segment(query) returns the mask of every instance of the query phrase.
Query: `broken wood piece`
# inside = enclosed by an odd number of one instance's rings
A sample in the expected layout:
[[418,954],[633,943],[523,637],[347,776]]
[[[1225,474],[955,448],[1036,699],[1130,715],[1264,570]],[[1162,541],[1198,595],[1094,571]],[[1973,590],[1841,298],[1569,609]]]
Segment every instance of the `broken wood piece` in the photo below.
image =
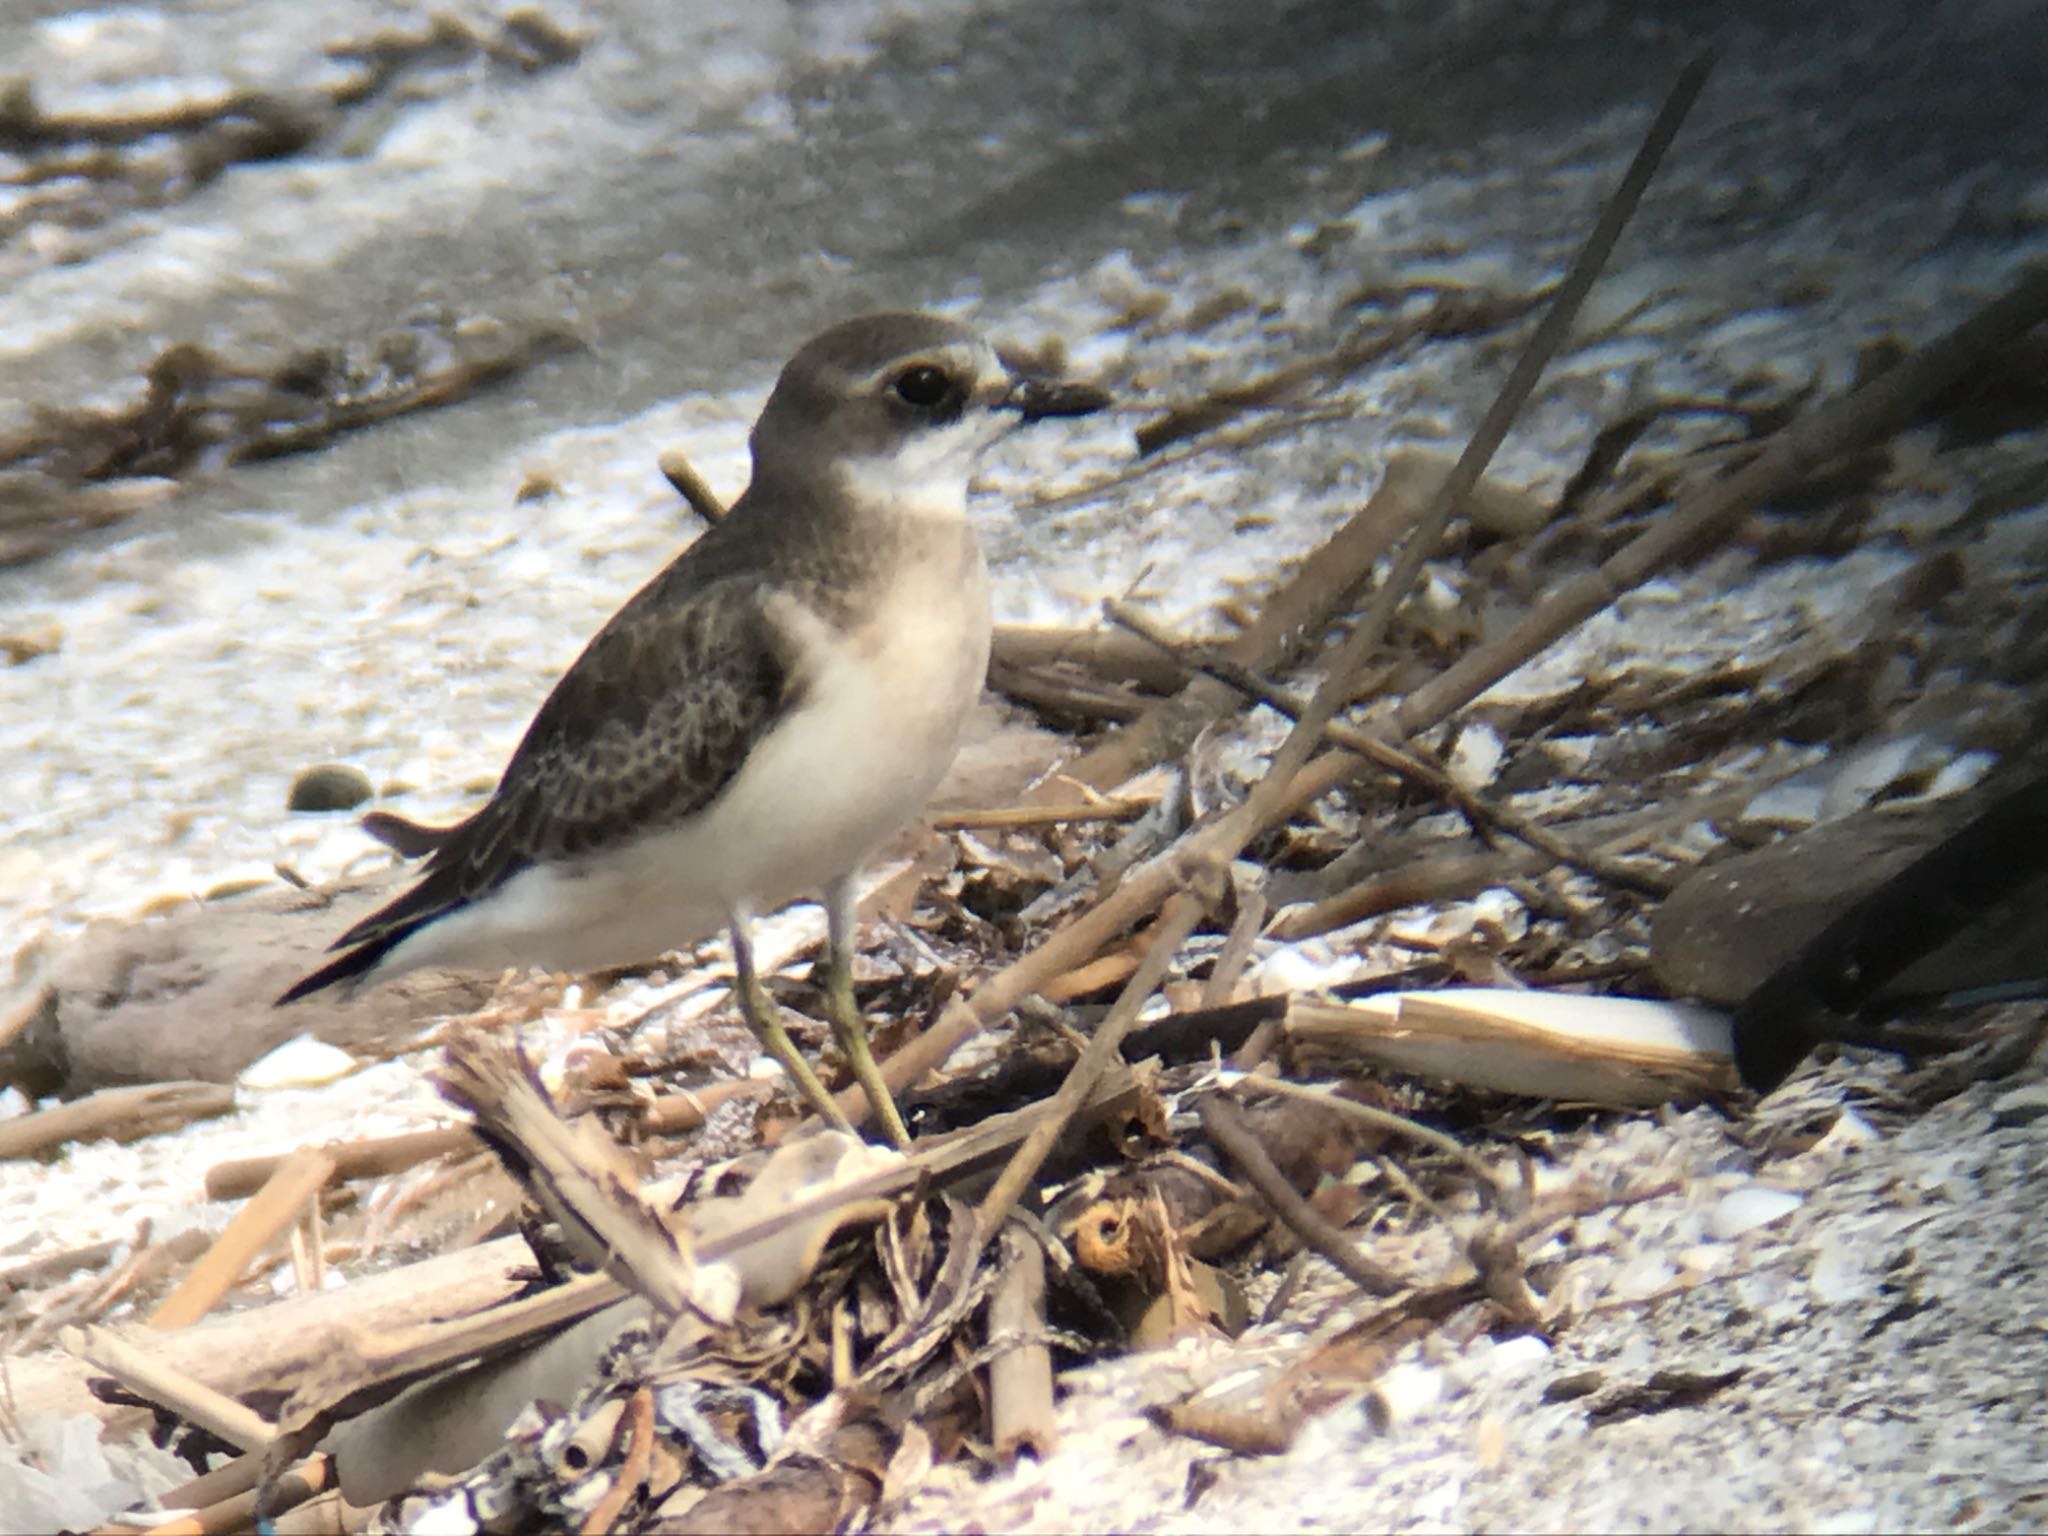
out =
[[[328,1187],[359,1179],[390,1176],[434,1159],[479,1151],[482,1145],[469,1125],[455,1125],[379,1138],[325,1144],[320,1148],[336,1165]],[[734,1098],[765,1096],[774,1085],[749,1079],[731,1079],[654,1097],[643,1105],[640,1126],[651,1135],[677,1135],[698,1129],[710,1113]],[[209,1168],[204,1183],[210,1200],[242,1199],[260,1188],[292,1153],[226,1161]]]
[[1619,1107],[1692,1102],[1738,1092],[1729,1017],[1718,1011],[1691,1004],[1498,988],[1450,988],[1436,991],[1383,994],[1345,1005],[1302,996],[1290,1000],[1285,1033],[1291,1045],[1329,1052],[1350,1061],[1522,1096]]
[[1203,1011],[1225,1007],[1235,1002],[1238,984],[1251,957],[1254,945],[1263,931],[1270,908],[1264,889],[1251,882],[1235,882],[1238,910],[1222,949],[1218,954],[1209,977],[1204,981],[1198,1005]]
[[1041,1462],[1055,1449],[1057,1437],[1052,1360],[1045,1341],[1045,1261],[1043,1248],[1018,1221],[1005,1225],[999,1245],[1001,1272],[989,1302],[987,1331],[990,1347],[1009,1346],[991,1361],[989,1371],[990,1439],[997,1460],[1007,1465],[1025,1451]]
[[1067,1003],[1124,983],[1136,972],[1140,963],[1139,956],[1130,949],[1121,949],[1100,956],[1066,974],[1049,979],[1037,992],[1045,1001],[1056,1005]]
[[[473,1153],[481,1148],[469,1126],[444,1126],[422,1131],[344,1143],[330,1143],[318,1149],[332,1163],[329,1185],[398,1173],[432,1159],[456,1153]],[[205,1176],[205,1191],[209,1200],[243,1199],[262,1187],[296,1152],[272,1156],[232,1160],[212,1166]]]
[[641,1126],[650,1135],[678,1135],[699,1129],[712,1112],[734,1099],[767,1097],[776,1084],[754,1079],[733,1079],[708,1084],[698,1089],[677,1091],[659,1096],[647,1103],[642,1113]]
[[303,1151],[289,1156],[262,1188],[233,1219],[214,1244],[149,1318],[149,1326],[163,1330],[182,1328],[204,1316],[231,1289],[270,1242],[296,1222],[303,1207],[316,1197],[333,1173],[333,1161],[321,1151]]
[[[129,1342],[178,1371],[202,1377],[215,1389],[235,1396],[272,1385],[304,1365],[308,1339],[330,1328],[345,1336],[410,1327],[434,1319],[479,1314],[520,1294],[518,1271],[532,1260],[524,1240],[513,1236],[418,1262],[389,1272],[355,1276],[346,1287],[314,1295],[296,1296],[166,1333],[144,1330]],[[130,1428],[139,1421],[138,1409],[102,1403],[85,1388],[90,1369],[78,1360],[54,1353],[14,1362],[10,1375],[14,1397],[24,1411],[45,1411],[63,1415],[85,1413]]]
[[1535,873],[1544,867],[1546,856],[1527,846],[1483,851],[1451,851],[1373,875],[1318,902],[1284,909],[1270,924],[1271,937],[1288,943],[1312,938],[1401,908],[1466,899],[1516,876]]
[[623,1417],[627,1443],[625,1453],[619,1465],[612,1473],[612,1486],[585,1519],[580,1529],[580,1536],[602,1536],[615,1527],[629,1500],[636,1494],[649,1466],[653,1443],[654,1410],[652,1393],[648,1387],[640,1386],[626,1399]]
[[259,1451],[244,1453],[159,1495],[155,1501],[161,1509],[202,1510],[242,1493],[252,1491],[259,1483],[264,1457]]
[[715,524],[723,519],[728,508],[681,449],[670,448],[662,451],[657,457],[657,466],[665,479],[706,524]]
[[992,662],[987,673],[988,688],[1043,712],[1085,721],[1123,723],[1138,719],[1147,707],[1142,697],[1121,685],[1100,682],[1085,676],[1052,669],[1019,667]]
[[85,1269],[99,1269],[113,1259],[125,1243],[115,1240],[99,1242],[47,1252],[0,1269],[0,1300],[11,1293],[29,1290],[60,1280]]
[[71,1142],[103,1139],[125,1143],[229,1112],[234,1102],[231,1086],[201,1082],[166,1082],[103,1089],[78,1100],[31,1112],[0,1123],[0,1159],[39,1155]]
[[190,1377],[165,1360],[140,1349],[107,1328],[91,1325],[66,1329],[60,1333],[60,1343],[70,1353],[107,1372],[136,1393],[175,1412],[187,1421],[202,1427],[245,1452],[260,1453],[268,1447],[276,1431],[268,1421],[233,1398]]
[[602,1269],[652,1302],[668,1318],[695,1307],[719,1322],[730,1316],[723,1299],[704,1294],[688,1233],[650,1207],[637,1172],[621,1146],[588,1120],[568,1122],[548,1097],[524,1052],[486,1034],[465,1034],[450,1041],[434,1079],[444,1098],[475,1115],[477,1132],[541,1208],[560,1225],[571,1248],[585,1264]]
[[1073,628],[998,623],[993,632],[991,661],[1022,669],[1073,667],[1102,679],[1135,684],[1153,692],[1172,693],[1186,684],[1190,675],[1187,669],[1147,644],[1112,629],[1097,627]]

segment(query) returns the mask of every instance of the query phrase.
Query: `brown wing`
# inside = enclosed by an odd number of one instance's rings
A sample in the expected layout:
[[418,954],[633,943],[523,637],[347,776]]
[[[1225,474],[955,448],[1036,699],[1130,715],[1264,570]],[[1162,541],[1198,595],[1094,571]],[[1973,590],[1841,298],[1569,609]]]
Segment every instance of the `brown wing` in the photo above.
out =
[[758,580],[729,576],[682,592],[674,566],[631,601],[593,640],[537,712],[490,802],[432,851],[417,885],[343,934],[332,948],[350,952],[298,983],[281,1002],[360,974],[414,930],[486,894],[534,862],[595,854],[651,829],[677,824],[711,803],[737,772],[753,746],[789,708],[797,691],[789,641],[764,608],[766,589]]

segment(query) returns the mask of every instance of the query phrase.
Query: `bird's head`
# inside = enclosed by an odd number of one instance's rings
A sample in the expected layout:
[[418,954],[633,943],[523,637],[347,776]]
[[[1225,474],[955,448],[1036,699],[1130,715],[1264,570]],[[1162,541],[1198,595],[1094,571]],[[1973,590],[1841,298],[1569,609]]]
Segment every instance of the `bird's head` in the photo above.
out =
[[946,509],[964,508],[967,480],[979,452],[1018,425],[1050,416],[1090,414],[1107,404],[1107,395],[1090,387],[1021,376],[1007,367],[980,333],[951,319],[912,311],[863,316],[833,327],[806,344],[786,365],[753,433],[755,484],[783,475],[803,476],[816,484],[828,478],[855,498],[908,506],[930,501]]

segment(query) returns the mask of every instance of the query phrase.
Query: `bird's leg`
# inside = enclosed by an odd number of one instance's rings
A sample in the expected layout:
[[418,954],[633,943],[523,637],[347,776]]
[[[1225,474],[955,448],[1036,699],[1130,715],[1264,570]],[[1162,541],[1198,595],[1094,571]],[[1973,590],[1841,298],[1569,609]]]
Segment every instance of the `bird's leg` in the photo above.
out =
[[828,1015],[839,1043],[867,1097],[874,1116],[891,1143],[900,1149],[909,1146],[911,1139],[869,1049],[865,1022],[853,997],[851,967],[857,930],[856,912],[857,892],[851,875],[827,888],[828,946],[824,985]]
[[729,928],[736,973],[735,989],[741,1012],[751,1032],[782,1068],[814,1110],[833,1128],[852,1132],[852,1126],[787,1033],[779,1011],[762,986],[755,967],[744,914],[734,912]]

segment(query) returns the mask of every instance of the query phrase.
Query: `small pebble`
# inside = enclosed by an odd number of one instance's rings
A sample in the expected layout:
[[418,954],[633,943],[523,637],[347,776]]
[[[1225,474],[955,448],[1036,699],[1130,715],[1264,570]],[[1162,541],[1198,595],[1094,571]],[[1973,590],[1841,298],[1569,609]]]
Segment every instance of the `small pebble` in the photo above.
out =
[[345,764],[321,764],[302,770],[292,784],[287,803],[288,810],[325,812],[349,810],[371,799],[375,791],[369,777],[359,769]]

